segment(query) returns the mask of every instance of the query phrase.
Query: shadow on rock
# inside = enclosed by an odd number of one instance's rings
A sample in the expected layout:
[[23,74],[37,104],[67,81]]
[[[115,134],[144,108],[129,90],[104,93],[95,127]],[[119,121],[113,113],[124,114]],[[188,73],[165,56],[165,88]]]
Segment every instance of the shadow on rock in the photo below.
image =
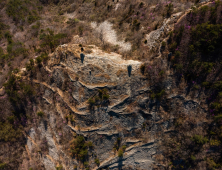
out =
[[85,56],[82,52],[80,55],[81,59],[82,64],[83,63]]
[[118,166],[118,170],[122,170],[123,164],[123,158],[121,157],[119,157]]
[[128,71],[128,75],[130,78],[132,70],[132,66],[130,65],[127,67]]

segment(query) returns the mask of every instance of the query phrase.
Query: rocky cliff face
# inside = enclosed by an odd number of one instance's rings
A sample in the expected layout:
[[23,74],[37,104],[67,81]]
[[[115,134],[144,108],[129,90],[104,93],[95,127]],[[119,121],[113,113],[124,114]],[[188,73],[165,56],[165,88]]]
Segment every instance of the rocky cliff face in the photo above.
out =
[[[149,130],[141,129],[143,125],[144,121],[152,121],[155,113],[147,113],[147,102],[149,99],[146,94],[149,90],[146,78],[141,74],[139,68],[142,62],[129,60],[123,60],[120,55],[113,53],[106,53],[94,46],[88,46],[81,49],[78,45],[61,45],[57,49],[50,58],[49,65],[44,68],[48,78],[45,82],[42,78],[37,77],[31,81],[40,85],[41,89],[44,94],[40,100],[42,106],[36,105],[35,108],[43,110],[46,114],[44,119],[40,120],[40,126],[35,129],[33,128],[29,131],[28,146],[28,152],[32,153],[34,148],[39,146],[35,137],[37,129],[40,134],[40,141],[45,138],[49,147],[49,151],[47,155],[41,155],[40,159],[43,163],[46,169],[55,169],[57,163],[61,162],[65,169],[73,169],[74,165],[80,166],[81,164],[76,160],[71,158],[68,153],[68,150],[64,150],[63,140],[68,142],[74,134],[83,135],[87,141],[92,141],[94,147],[91,154],[88,158],[90,167],[95,169],[108,167],[114,169],[123,166],[128,166],[134,168],[139,167],[145,169],[153,164],[153,157],[156,152],[156,146],[152,135]],[[94,96],[98,96],[98,91],[106,89],[110,99],[98,101],[89,108],[88,100]],[[117,138],[121,139],[121,146],[126,145],[126,149],[123,158],[119,158],[117,152],[112,151]],[[95,157],[99,159],[100,163],[98,168],[94,162]],[[67,117],[71,116],[75,120],[71,122]],[[62,129],[58,129],[58,124],[62,124]]]
[[[203,113],[205,109],[199,107],[199,103],[184,96],[175,94],[171,91],[175,85],[173,80],[169,74],[163,85],[169,90],[165,92],[171,94],[160,103],[150,97],[150,92],[152,88],[149,83],[148,78],[141,73],[141,62],[130,60],[123,60],[120,55],[113,53],[107,53],[94,46],[90,46],[80,47],[75,44],[65,44],[58,47],[55,52],[51,55],[47,65],[42,67],[40,73],[34,75],[30,81],[37,85],[39,89],[38,93],[43,94],[38,98],[38,102],[33,107],[33,112],[43,111],[45,113],[43,118],[37,117],[33,119],[33,126],[27,134],[27,152],[31,160],[38,158],[46,169],[55,169],[59,164],[65,169],[83,168],[83,162],[74,157],[70,157],[70,141],[78,135],[84,136],[85,140],[93,143],[94,147],[88,151],[87,159],[90,169],[99,169],[103,168],[116,169],[150,169],[155,165],[163,168],[164,164],[157,163],[156,157],[160,155],[160,143],[164,141],[163,134],[170,132],[173,118],[170,112],[170,108],[178,107],[182,110],[188,113],[192,110],[201,109]],[[123,149],[123,156],[119,155],[118,150]],[[94,159],[99,159],[100,164],[96,165]],[[118,148],[113,150],[118,142]]]

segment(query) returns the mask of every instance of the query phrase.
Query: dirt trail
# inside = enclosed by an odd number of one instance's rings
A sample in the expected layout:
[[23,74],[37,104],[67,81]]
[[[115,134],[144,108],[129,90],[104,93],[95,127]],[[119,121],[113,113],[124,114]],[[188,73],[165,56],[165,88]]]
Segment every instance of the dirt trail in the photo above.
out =
[[24,136],[25,136],[36,146],[38,146],[30,136],[24,132],[23,131]]
[[[184,13],[186,14],[184,14],[177,20],[176,24],[178,24],[185,16],[186,18],[186,16],[191,10],[190,8],[189,10]],[[199,9],[204,6],[207,5],[211,4],[213,2],[204,2],[202,5],[197,8],[198,9]]]
[[27,145],[25,145],[25,148],[27,153],[30,160],[32,160],[29,150]]
[[[37,80],[31,80],[34,82],[38,84],[41,84],[52,90],[53,92],[57,92],[59,95],[71,110],[75,113],[81,115],[87,115],[83,112],[81,112],[77,110],[76,109],[74,106],[72,106],[64,95],[62,91],[58,88],[51,87],[51,86],[44,82],[41,82]],[[31,81],[30,79],[27,80]]]

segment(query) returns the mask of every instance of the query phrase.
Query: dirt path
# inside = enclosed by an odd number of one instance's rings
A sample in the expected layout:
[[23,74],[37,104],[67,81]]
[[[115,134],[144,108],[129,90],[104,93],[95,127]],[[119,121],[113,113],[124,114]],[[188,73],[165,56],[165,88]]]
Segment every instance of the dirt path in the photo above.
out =
[[[189,10],[184,13],[186,14],[184,14],[177,20],[176,24],[178,24],[185,16],[186,18],[186,16],[191,10],[190,8]],[[208,5],[212,3],[213,2],[206,2],[204,3],[196,9],[198,9],[198,10],[202,7],[206,5]]]
[[[72,106],[64,95],[62,91],[58,88],[54,88],[47,84],[48,83],[37,81],[39,80],[32,80],[33,82],[39,84],[41,84],[52,90],[53,92],[57,92],[58,95],[59,93],[59,95],[71,110],[75,113],[81,115],[87,115],[83,112],[81,112],[77,110],[76,109],[74,106]],[[30,79],[26,79],[28,80],[31,81]],[[25,79],[27,78],[23,77]]]

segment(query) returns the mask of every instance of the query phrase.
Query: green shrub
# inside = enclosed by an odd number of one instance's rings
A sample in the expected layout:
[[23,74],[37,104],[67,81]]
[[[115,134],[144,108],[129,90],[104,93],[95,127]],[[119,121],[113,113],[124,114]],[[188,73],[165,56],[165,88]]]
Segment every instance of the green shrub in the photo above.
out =
[[210,8],[206,5],[205,5],[200,8],[201,14],[202,15],[204,15],[209,9]]
[[156,97],[156,94],[154,93],[151,94],[151,98],[153,101]]
[[180,51],[176,51],[175,54],[175,58],[179,58],[181,56],[181,52]]
[[89,148],[93,148],[93,143],[90,141],[88,141],[87,144]]
[[98,96],[95,96],[94,99],[92,98],[89,99],[88,102],[91,106],[92,105],[96,103],[97,102],[105,100],[108,100],[110,96],[109,97],[108,90],[106,89],[99,89],[98,92],[99,93]]
[[174,42],[169,46],[171,47],[169,47],[172,52],[174,52],[177,46],[177,44],[178,43]]
[[87,167],[89,166],[89,163],[88,162],[84,162],[84,166]]
[[41,25],[41,23],[39,22],[37,22],[36,25],[32,25],[32,29],[39,29]]
[[70,19],[69,17],[69,19],[66,23],[70,25],[74,25],[79,22],[79,19],[75,18],[76,19]]
[[201,144],[202,145],[208,142],[208,139],[207,138],[200,135],[195,135],[191,138],[192,140],[193,141],[197,144]]
[[165,90],[161,90],[160,92],[156,94],[156,98],[160,99],[165,93]]
[[2,47],[0,47],[0,56],[4,55],[4,53]]
[[192,87],[196,90],[200,89],[200,86],[199,85],[195,85]]
[[172,13],[174,8],[173,9],[173,4],[172,3],[168,3],[170,4],[166,5],[166,13],[167,17],[170,17]]
[[9,44],[7,47],[7,51],[8,53],[12,53],[12,44]]
[[64,166],[60,165],[56,167],[56,170],[62,170],[64,168],[62,167]]
[[196,157],[192,155],[191,156],[191,160],[195,161],[196,159]]
[[123,145],[122,148],[124,152],[126,149],[126,145]]
[[165,47],[166,46],[166,42],[164,41],[162,41],[162,47]]
[[[9,0],[8,4],[7,5],[6,11],[8,15],[8,16],[12,16],[14,21],[15,19],[16,21],[22,18],[23,16],[24,18],[24,16],[23,12],[28,9],[26,8],[24,8],[23,3],[21,0]],[[21,7],[21,9],[18,8]]]
[[219,92],[218,95],[221,99],[222,97],[222,92]]
[[4,37],[2,31],[0,29],[0,40]]
[[218,115],[214,117],[215,121],[217,121],[222,120],[222,114],[221,114],[219,115]]
[[40,55],[41,58],[43,62],[46,62],[49,58],[48,54],[44,53]]
[[35,61],[36,61],[36,62],[38,65],[41,64],[42,60],[43,60],[42,57],[38,56]]
[[211,158],[207,158],[207,160],[206,160],[208,167],[207,165],[208,169],[213,169],[214,170],[215,168],[219,168],[222,166],[219,164],[215,163],[215,161]]
[[37,111],[37,115],[40,117],[43,117],[44,116],[44,112],[40,111],[38,113]]
[[0,163],[0,169],[4,169],[7,165],[6,163]]
[[23,94],[26,96],[30,96],[34,94],[34,90],[33,90],[32,86],[24,83],[20,83],[20,86],[23,91]]
[[11,28],[9,26],[5,24],[0,21],[0,30],[5,30]]
[[124,150],[120,149],[118,151],[118,157],[123,157],[123,151]]
[[214,83],[213,87],[218,90],[222,90],[222,81],[216,81],[218,82]]
[[17,74],[19,71],[19,70],[20,69],[16,68],[12,71]]
[[94,160],[97,166],[101,165],[100,164],[100,162],[98,158],[97,158]]
[[203,82],[202,85],[204,87],[209,87],[210,83],[208,82]]
[[21,132],[20,128],[18,128],[14,129],[12,125],[12,124],[6,122],[4,123],[0,122],[0,141],[10,142],[14,142],[19,138],[22,136],[22,132]]
[[110,96],[107,94],[103,94],[103,98],[104,100],[108,100]]
[[26,6],[25,7],[22,0],[9,0],[8,4],[7,5],[6,11],[8,15],[8,16],[12,16],[14,21],[18,21],[25,17],[24,14],[25,16],[25,12],[26,14],[28,10]]
[[140,25],[141,23],[136,19],[134,20],[132,26],[133,24],[133,29],[138,30],[139,30]]
[[88,103],[91,105],[94,105],[95,104],[95,100],[93,98],[89,98],[91,99],[88,99]]
[[26,63],[26,70],[28,71],[30,71],[34,68],[28,63]]
[[38,11],[42,11],[43,7],[41,6],[37,6]]
[[170,31],[168,34],[170,37],[171,39],[173,36],[173,31]]
[[10,116],[6,119],[10,122],[9,123],[13,124],[15,120],[15,116],[13,115],[14,116]]
[[77,136],[77,138],[72,141],[70,145],[70,148],[71,156],[78,158],[76,159],[84,160],[88,154],[88,145],[85,141],[84,137],[82,136]]
[[183,65],[181,64],[176,64],[176,70],[178,71],[182,71],[183,67]]
[[10,32],[8,31],[6,32],[5,32],[4,36],[7,40],[10,45],[12,42],[12,36]]
[[115,150],[119,150],[121,142],[121,139],[122,138],[118,137],[116,143],[115,141],[113,149]]
[[214,64],[215,63],[209,62],[203,62],[202,65],[203,68],[206,73],[210,73],[212,71]]
[[41,41],[40,47],[45,51],[48,51],[46,50],[51,49],[51,51],[55,51],[53,50],[59,45],[61,40],[67,37],[67,34],[60,33],[56,34],[53,33],[55,32],[49,29],[47,29],[46,32],[45,32],[41,34],[40,34],[39,38]]
[[22,55],[25,56],[23,57],[27,56],[27,52],[28,50],[24,48],[23,44],[19,42],[11,42],[13,43],[9,43],[7,47],[7,50],[8,54],[7,54],[10,59],[14,59],[12,58]]
[[160,77],[161,76],[163,76],[165,72],[162,70],[159,72]]
[[40,19],[40,17],[38,16],[33,15],[29,15],[27,19],[28,23],[31,24],[36,21]]
[[[216,135],[216,133],[212,131],[210,131],[210,135]],[[222,118],[222,117],[221,116],[221,118]]]
[[3,84],[5,85],[3,85],[5,88],[5,90],[7,94],[8,95],[11,102],[15,103],[19,101],[20,98],[21,100],[21,97],[18,92],[17,87],[18,86],[17,81],[17,77],[15,75],[11,74],[10,75],[10,76],[7,82]]
[[101,101],[99,100],[101,99],[97,96],[95,96],[95,102]]
[[6,6],[6,12],[8,16],[13,18],[13,20],[17,23],[19,23],[19,21],[23,21],[24,23],[26,16],[27,18],[28,23],[31,23],[39,19],[39,17],[36,11],[36,10],[29,11],[29,8],[36,9],[35,3],[31,3],[31,1],[23,0],[8,0],[8,2]]
[[220,146],[221,143],[220,140],[212,139],[210,141],[210,145],[213,146]]
[[78,29],[80,36],[82,36],[84,30],[83,26],[79,26]]
[[100,89],[98,90],[100,99],[102,99],[103,94],[103,90]]
[[34,66],[34,60],[32,59],[29,60],[31,66]]
[[221,103],[215,102],[214,101],[211,105],[212,108],[216,109],[216,111],[219,111],[222,107]]
[[196,56],[196,50],[194,46],[195,45],[190,45],[189,48],[189,50],[192,56]]

